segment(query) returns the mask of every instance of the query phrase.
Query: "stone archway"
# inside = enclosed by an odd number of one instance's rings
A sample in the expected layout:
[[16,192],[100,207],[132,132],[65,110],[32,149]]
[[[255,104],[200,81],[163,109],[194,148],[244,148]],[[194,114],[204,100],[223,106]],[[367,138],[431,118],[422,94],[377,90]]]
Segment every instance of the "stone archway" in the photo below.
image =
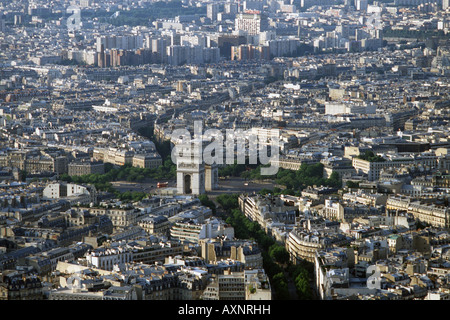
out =
[[184,194],[192,194],[192,176],[190,174],[186,174],[185,176],[184,174]]

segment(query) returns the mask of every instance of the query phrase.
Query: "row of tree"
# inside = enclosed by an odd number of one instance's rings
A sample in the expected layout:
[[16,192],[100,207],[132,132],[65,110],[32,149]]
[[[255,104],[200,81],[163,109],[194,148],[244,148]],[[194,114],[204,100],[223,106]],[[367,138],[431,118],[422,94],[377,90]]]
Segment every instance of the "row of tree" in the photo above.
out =
[[228,165],[223,167],[218,168],[218,173],[220,177],[239,177],[249,168],[244,164],[239,164],[235,163],[235,164]]
[[136,202],[140,201],[145,198],[148,197],[148,194],[144,192],[138,191],[132,191],[118,192],[117,189],[114,193],[119,200],[126,202]]
[[314,298],[313,292],[311,288],[311,276],[314,272],[314,266],[311,262],[303,261],[299,264],[295,265],[290,265],[288,268],[288,272],[291,278],[294,282],[295,288],[296,288],[297,298],[301,300],[310,300]]
[[310,164],[303,163],[298,170],[292,170],[279,168],[277,173],[271,176],[261,175],[261,168],[268,167],[263,165],[255,166],[240,164],[235,164],[226,166],[219,169],[219,176],[224,177],[240,177],[249,180],[271,180],[289,190],[289,194],[299,191],[309,186],[317,185],[321,185],[340,188],[342,184],[339,174],[335,172],[332,173],[329,178],[324,178],[324,166],[322,163]]

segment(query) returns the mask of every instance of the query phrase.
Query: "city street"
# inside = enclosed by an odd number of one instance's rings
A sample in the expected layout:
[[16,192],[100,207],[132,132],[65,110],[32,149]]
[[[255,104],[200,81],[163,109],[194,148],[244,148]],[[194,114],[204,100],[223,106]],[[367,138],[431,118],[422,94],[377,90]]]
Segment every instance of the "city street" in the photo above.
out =
[[[273,189],[276,184],[272,181],[248,181],[242,178],[234,177],[224,179],[219,179],[219,188],[211,192],[207,192],[207,194],[214,197],[226,193],[249,193],[258,192],[263,189]],[[157,183],[160,182],[168,182],[168,187],[172,188],[176,187],[176,180],[168,180],[166,181],[157,181],[135,182],[120,181],[112,182],[113,186],[118,190],[122,192],[130,191],[145,192],[153,194],[158,192]]]

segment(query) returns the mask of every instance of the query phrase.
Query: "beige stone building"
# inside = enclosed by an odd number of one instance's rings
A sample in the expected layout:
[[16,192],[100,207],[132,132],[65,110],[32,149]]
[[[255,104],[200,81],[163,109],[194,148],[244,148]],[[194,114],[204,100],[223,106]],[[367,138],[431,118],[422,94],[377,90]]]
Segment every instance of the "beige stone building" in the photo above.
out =
[[138,154],[133,156],[132,162],[132,166],[134,167],[143,168],[155,169],[162,165],[162,159],[160,155],[158,154]]
[[167,235],[169,233],[171,225],[169,221],[166,217],[162,216],[152,216],[143,219],[139,221],[139,226],[143,228],[148,234],[163,234]]
[[445,228],[450,228],[450,209],[445,206],[418,200],[408,197],[390,196],[387,200],[386,205],[386,209],[390,210],[406,212],[412,215],[416,219],[420,221],[430,225],[434,227]]

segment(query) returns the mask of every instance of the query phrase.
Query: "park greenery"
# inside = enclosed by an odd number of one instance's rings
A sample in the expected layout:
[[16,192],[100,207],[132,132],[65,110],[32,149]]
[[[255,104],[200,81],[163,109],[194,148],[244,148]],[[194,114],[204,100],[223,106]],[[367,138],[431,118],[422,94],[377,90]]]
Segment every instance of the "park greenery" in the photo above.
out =
[[139,201],[147,196],[146,192],[134,191],[120,192],[115,188],[111,182],[117,181],[138,182],[142,182],[148,179],[153,180],[164,180],[173,179],[176,174],[176,166],[169,160],[165,160],[163,165],[154,169],[133,167],[128,164],[121,166],[117,166],[107,163],[105,165],[105,174],[92,174],[77,176],[70,176],[67,174],[62,174],[59,178],[63,181],[79,184],[91,184],[95,186],[97,190],[113,193],[118,199],[125,201]]
[[371,162],[383,162],[387,160],[382,157],[383,156],[375,155],[372,150],[368,150],[358,156],[357,157],[357,158]]
[[70,176],[67,174],[63,174],[59,177],[64,181],[85,184],[91,184],[95,185],[97,189],[106,190],[109,182],[117,181],[138,182],[142,182],[147,179],[156,180],[161,180],[174,179],[176,172],[176,167],[170,160],[166,160],[163,165],[156,168],[140,168],[131,166],[129,163],[122,166],[116,166],[106,163],[105,166],[105,174],[92,174],[77,176]]
[[[313,296],[310,281],[313,271],[307,261],[295,266],[290,262],[289,254],[284,246],[276,241],[262,229],[258,222],[249,220],[239,209],[238,194],[222,194],[216,197],[215,202],[206,195],[200,195],[199,199],[202,204],[210,208],[215,216],[217,209],[216,202],[225,213],[225,221],[234,227],[236,239],[251,239],[257,242],[263,258],[263,267],[269,277],[274,294],[275,299],[283,300],[292,298],[309,299]],[[93,184],[98,190],[111,192],[121,201],[139,201],[148,196],[146,193],[137,191],[118,192],[110,182],[118,181],[141,182],[147,179],[158,180],[166,180],[173,179],[176,175],[176,165],[170,160],[170,143],[160,143],[154,139],[153,132],[151,127],[141,129],[140,133],[155,142],[156,147],[163,159],[163,165],[154,169],[133,167],[129,165],[118,166],[105,163],[105,174],[93,174],[78,176],[71,176],[64,174],[60,176],[61,180],[81,184]],[[325,185],[336,186],[340,185],[340,180],[334,175],[327,179],[323,179],[323,165],[319,163],[312,165],[302,165],[298,171],[281,169],[274,177],[260,176],[260,165],[244,165],[236,164],[218,169],[220,176],[232,176],[243,177],[247,179],[273,179],[279,184],[286,186],[285,191],[278,188],[271,190],[261,190],[262,194],[269,192],[275,193],[292,192],[299,190],[309,185]],[[288,287],[289,280],[294,283],[297,297],[292,297]]]

